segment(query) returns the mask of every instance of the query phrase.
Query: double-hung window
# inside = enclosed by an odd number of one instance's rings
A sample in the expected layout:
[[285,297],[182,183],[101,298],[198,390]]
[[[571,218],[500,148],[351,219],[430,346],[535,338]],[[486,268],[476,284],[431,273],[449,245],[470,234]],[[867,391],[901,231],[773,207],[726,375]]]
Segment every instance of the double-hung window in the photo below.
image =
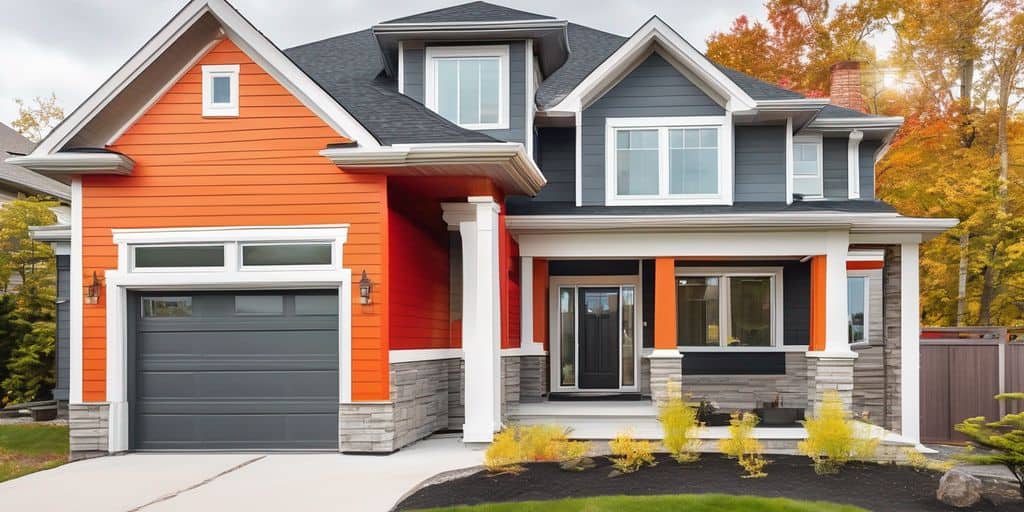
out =
[[744,269],[732,268],[687,268],[678,270],[676,279],[677,297],[677,329],[678,345],[685,349],[703,349],[737,347],[750,347],[767,348],[781,345],[782,269],[773,267]]
[[822,147],[822,136],[818,135],[805,135],[793,137],[793,194],[807,198],[819,198],[823,196],[823,170]]
[[469,129],[507,129],[509,104],[509,47],[505,45],[490,45],[486,46],[428,47],[426,51],[426,69],[425,100],[428,107],[452,122]]
[[641,204],[728,204],[726,190],[731,181],[727,172],[730,160],[731,130],[727,129],[725,117],[704,116],[681,118],[607,118],[606,123],[606,203],[610,205]]

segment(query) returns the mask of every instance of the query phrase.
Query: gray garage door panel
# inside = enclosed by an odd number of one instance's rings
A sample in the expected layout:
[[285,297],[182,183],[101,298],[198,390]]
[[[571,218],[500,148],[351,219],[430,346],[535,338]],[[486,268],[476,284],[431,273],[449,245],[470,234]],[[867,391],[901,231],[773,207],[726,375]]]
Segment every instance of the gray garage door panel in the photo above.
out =
[[[132,447],[145,450],[176,449],[337,449],[338,423],[338,324],[337,291],[284,292],[190,293],[140,293],[131,298],[134,338],[132,345]],[[144,298],[188,298],[190,307],[144,315]],[[235,300],[238,295],[249,297],[257,295],[267,298],[272,307],[257,315],[236,312]],[[315,301],[319,308],[308,309]]]

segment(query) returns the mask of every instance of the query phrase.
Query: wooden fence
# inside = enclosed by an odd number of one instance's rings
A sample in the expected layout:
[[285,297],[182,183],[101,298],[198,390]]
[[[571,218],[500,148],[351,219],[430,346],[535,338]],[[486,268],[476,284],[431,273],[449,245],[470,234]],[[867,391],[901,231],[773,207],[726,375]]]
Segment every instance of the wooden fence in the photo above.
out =
[[1024,408],[1024,401],[999,401],[992,398],[998,393],[1024,390],[1024,344],[1017,341],[1019,333],[1005,328],[931,328],[922,330],[920,372],[921,442],[944,443],[962,443],[967,438],[954,430],[953,426],[967,418],[978,416],[995,419],[1009,412],[1018,412]]

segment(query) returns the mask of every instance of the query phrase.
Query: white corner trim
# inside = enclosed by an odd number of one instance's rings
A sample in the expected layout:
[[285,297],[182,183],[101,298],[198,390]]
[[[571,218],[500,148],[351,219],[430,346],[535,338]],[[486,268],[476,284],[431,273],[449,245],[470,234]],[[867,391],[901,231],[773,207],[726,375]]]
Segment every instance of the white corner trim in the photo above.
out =
[[463,351],[459,348],[444,348],[442,349],[415,349],[399,350],[395,349],[389,350],[389,364],[450,359],[463,359]]
[[65,152],[49,154],[38,154],[34,152],[30,155],[14,157],[6,159],[6,163],[23,167],[38,172],[46,174],[112,174],[127,175],[131,173],[134,168],[135,162],[130,158],[122,154],[114,152]]
[[225,32],[244,52],[333,128],[342,134],[364,146],[376,147],[381,144],[350,114],[243,17],[225,0],[193,0],[187,4],[137,52],[45,138],[33,151],[33,155],[46,155],[58,152],[167,50],[204,15],[211,14],[220,22]]
[[398,44],[397,85],[399,94],[405,94],[405,79],[404,72],[405,74],[404,49],[404,41],[399,41]]
[[[239,95],[240,64],[221,64],[219,65],[201,65],[202,84],[201,88],[202,94],[202,117],[237,117],[239,113],[240,100]],[[213,97],[213,83],[215,78],[229,78],[230,101],[226,103],[215,103]]]
[[477,123],[463,124],[453,121],[461,127],[472,130],[504,130],[509,128],[510,86],[510,69],[509,44],[502,45],[451,46],[428,46],[425,50],[424,89],[424,103],[431,111],[438,112],[437,61],[442,59],[473,58],[499,58],[499,64],[499,104],[498,121],[494,123]]
[[71,184],[71,208],[72,212],[71,229],[71,250],[69,284],[69,373],[69,403],[74,404],[79,404],[83,402],[83,288],[83,235],[82,182],[80,177],[73,177]]
[[848,146],[848,199],[856,199],[860,198],[860,168],[859,147],[860,143],[864,136],[864,132],[857,130],[850,132]]
[[793,126],[792,117],[787,117],[786,125],[785,156],[785,169],[786,177],[785,196],[787,204],[792,204],[793,200],[793,171],[794,163],[793,140]]
[[658,44],[689,69],[697,78],[728,99],[728,109],[736,111],[751,110],[757,107],[757,102],[717,68],[714,64],[698,51],[662,20],[655,16],[645,23],[610,56],[605,60],[556,105],[547,110],[556,111],[575,111],[587,103],[592,92],[608,86],[623,69],[628,69],[637,59],[644,58],[652,44]]
[[[727,205],[732,204],[732,188],[733,174],[731,153],[733,134],[731,119],[728,113],[723,116],[655,117],[639,118],[605,118],[605,204],[611,206],[636,205]],[[714,128],[718,134],[718,167],[717,171],[718,191],[713,194],[670,194],[670,140],[669,131],[675,128]],[[628,129],[645,129],[656,130],[658,134],[658,152],[659,192],[655,195],[639,195],[631,196],[618,194],[616,133]]]
[[535,101],[536,87],[534,69],[533,39],[527,39],[525,42],[525,63],[525,79],[526,83],[525,88],[526,109],[525,114],[525,145],[527,154],[530,158],[534,158],[534,133]]
[[574,111],[575,125],[575,178],[574,182],[575,188],[575,204],[578,208],[583,205],[582,190],[582,111],[578,108]]
[[919,348],[920,342],[919,245],[912,243],[901,244],[900,269],[900,301],[901,321],[900,325],[901,353],[901,435],[915,442],[920,442],[919,418],[920,408],[920,353]]

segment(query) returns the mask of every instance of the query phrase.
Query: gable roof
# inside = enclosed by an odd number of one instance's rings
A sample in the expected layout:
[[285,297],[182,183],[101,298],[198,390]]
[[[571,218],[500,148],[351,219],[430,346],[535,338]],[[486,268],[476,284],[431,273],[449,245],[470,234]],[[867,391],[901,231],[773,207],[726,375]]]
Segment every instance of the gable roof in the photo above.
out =
[[5,184],[17,190],[31,194],[44,194],[66,201],[70,200],[70,186],[24,168],[4,162],[5,158],[31,153],[36,145],[16,131],[5,124],[0,123],[0,183]]
[[548,20],[555,19],[554,17],[527,12],[481,1],[475,1],[450,7],[433,10],[382,22],[382,24],[415,23],[488,22],[540,20]]
[[480,132],[464,129],[442,117],[415,100],[398,92],[396,82],[384,76],[379,47],[371,28],[310,43],[285,50],[285,54],[347,110],[383,144],[418,143],[495,142],[497,140]]

